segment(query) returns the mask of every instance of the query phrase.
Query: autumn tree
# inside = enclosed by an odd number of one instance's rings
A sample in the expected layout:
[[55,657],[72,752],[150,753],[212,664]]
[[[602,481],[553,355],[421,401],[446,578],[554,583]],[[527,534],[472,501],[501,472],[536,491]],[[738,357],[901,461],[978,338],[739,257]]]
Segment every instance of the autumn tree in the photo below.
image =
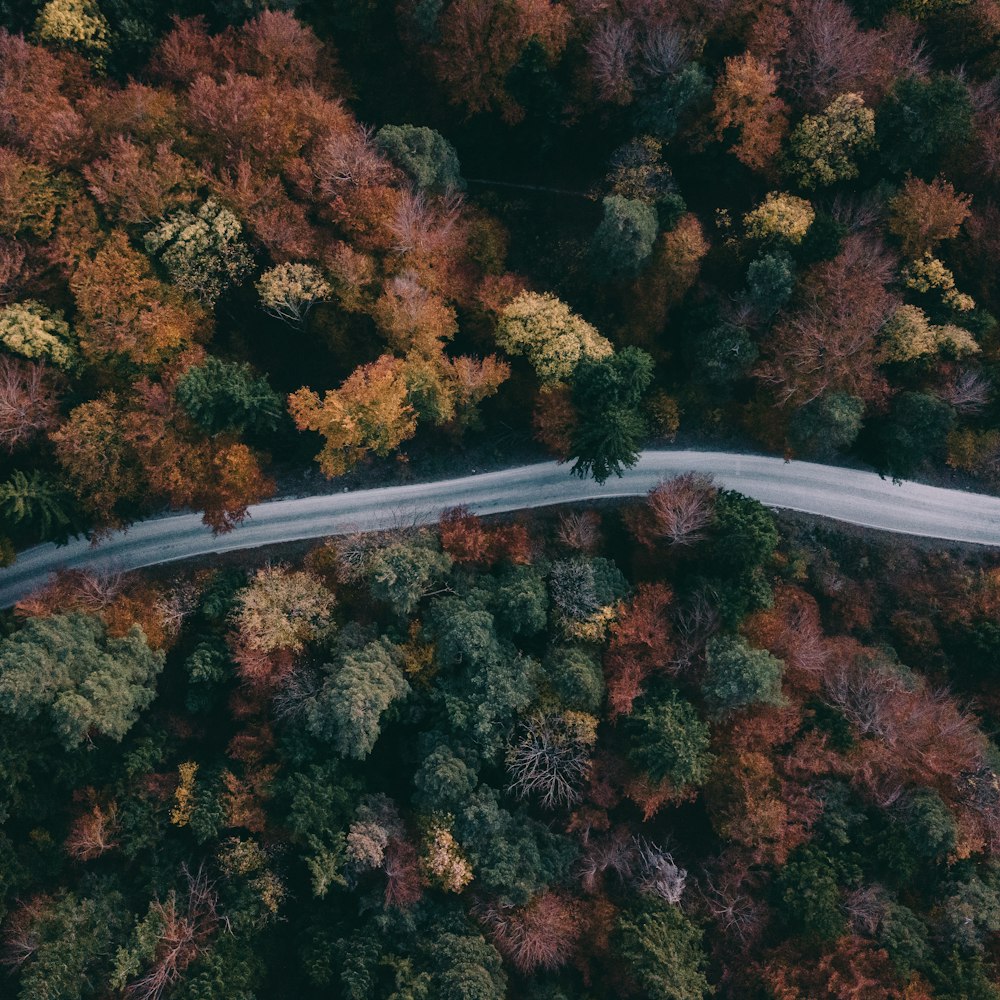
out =
[[842,250],[833,260],[815,265],[803,278],[791,310],[780,318],[765,346],[766,360],[756,371],[761,380],[774,386],[780,400],[804,404],[828,392],[845,392],[866,401],[880,398],[885,386],[876,367],[877,334],[897,303],[886,287],[894,276],[893,261],[879,243],[860,233],[846,237]]
[[546,809],[571,806],[581,799],[583,786],[590,769],[590,759],[597,736],[597,718],[578,712],[536,714],[525,721],[509,746],[506,756],[507,769],[510,777],[509,791],[520,798],[534,798]]
[[612,354],[612,346],[594,327],[572,312],[567,305],[553,295],[524,292],[502,311],[496,334],[497,344],[511,354],[526,355],[542,383],[569,379],[582,358],[600,359]]
[[415,433],[416,421],[413,409],[409,402],[403,362],[389,355],[384,355],[376,362],[358,367],[338,390],[328,391],[321,400],[314,391],[304,388],[289,396],[289,408],[298,429],[318,431],[325,439],[319,458],[320,467],[327,477],[340,476],[369,453],[385,456]]
[[874,148],[875,128],[875,116],[873,111],[866,107],[862,95],[855,93],[845,93],[835,98],[822,114],[805,116],[790,135],[786,170],[804,188],[814,188],[856,178],[859,174],[857,161]]
[[929,183],[909,176],[900,191],[890,202],[889,231],[899,238],[904,255],[915,257],[934,248],[940,241],[955,238],[970,213],[971,196],[956,193],[953,185],[940,176]]
[[[164,356],[191,342],[206,329],[207,319],[198,307],[171,293],[154,277],[147,258],[133,249],[124,233],[117,229],[93,256],[81,261],[70,282],[78,312],[81,348],[89,360],[97,361],[115,354],[125,354],[142,365],[163,360]],[[127,296],[121,294],[122,287],[130,289]]]
[[266,312],[294,327],[302,325],[313,305],[330,297],[333,291],[320,270],[313,265],[301,263],[282,263],[266,271],[257,282],[256,287],[263,307]]
[[795,245],[801,243],[815,218],[814,210],[809,202],[796,196],[780,192],[770,192],[758,206],[744,216],[744,223],[748,236],[758,240],[781,244]]
[[735,139],[730,149],[742,163],[754,170],[765,170],[776,156],[788,127],[788,107],[777,94],[778,77],[774,69],[748,52],[725,59],[724,71],[713,93],[713,107],[714,137],[721,141],[732,133]]
[[119,742],[154,698],[154,680],[163,667],[164,653],[151,651],[141,630],[137,625],[121,638],[110,638],[101,620],[82,613],[30,619],[20,631],[0,642],[0,706],[8,716],[28,720],[43,716],[68,750],[97,735]]
[[60,314],[35,301],[27,300],[0,308],[0,344],[8,351],[32,361],[47,361],[62,369],[71,369],[77,361],[76,347],[69,326]]
[[582,929],[575,902],[553,891],[546,891],[536,896],[524,906],[516,907],[493,904],[485,906],[477,915],[486,926],[497,949],[523,974],[527,975],[537,971],[558,969],[569,961]]

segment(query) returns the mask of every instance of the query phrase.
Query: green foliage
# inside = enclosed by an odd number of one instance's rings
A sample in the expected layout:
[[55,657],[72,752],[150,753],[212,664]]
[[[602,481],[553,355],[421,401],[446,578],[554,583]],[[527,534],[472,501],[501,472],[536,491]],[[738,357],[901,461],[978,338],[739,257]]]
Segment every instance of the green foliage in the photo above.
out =
[[920,392],[906,391],[895,398],[888,421],[882,429],[881,440],[883,453],[882,466],[894,478],[902,479],[910,476],[926,462],[942,458],[946,451],[948,434],[955,422],[955,412],[947,403],[935,396]]
[[628,720],[627,731],[629,738],[627,753],[632,762],[657,782],[668,781],[678,790],[701,786],[706,781],[713,758],[709,750],[710,734],[708,726],[702,721],[693,705],[681,697],[673,687],[646,695]]
[[544,578],[537,568],[530,566],[511,566],[503,569],[498,575],[480,578],[477,587],[467,596],[470,606],[481,605],[493,615],[499,629],[510,636],[532,636],[546,627],[548,612],[548,594]]
[[747,270],[747,281],[750,303],[766,318],[773,316],[789,299],[794,289],[796,280],[794,264],[788,252],[776,251],[761,256],[752,261]]
[[141,629],[136,625],[122,638],[110,638],[101,620],[81,613],[29,619],[22,630],[0,642],[0,711],[24,721],[44,716],[68,750],[94,735],[120,741],[155,697],[154,681],[164,665],[164,653],[150,650]]
[[895,172],[911,171],[919,176],[930,179],[948,157],[960,156],[970,139],[972,131],[972,105],[966,84],[958,76],[935,75],[928,79],[912,76],[901,78],[879,108],[877,120],[877,134],[883,160],[889,169]]
[[755,649],[739,636],[718,635],[711,639],[706,648],[706,668],[701,687],[706,701],[715,715],[721,717],[756,704],[779,705],[783,703],[781,685],[784,663],[765,650]]
[[282,399],[270,387],[265,377],[256,377],[250,365],[209,357],[201,364],[188,369],[178,381],[176,391],[177,401],[191,420],[207,434],[259,432],[276,429],[284,411]]
[[463,190],[465,186],[457,154],[453,145],[438,132],[425,126],[403,125],[387,125],[380,128],[374,137],[374,145],[407,174],[418,188],[433,191]]
[[712,387],[724,387],[745,377],[758,359],[759,349],[746,327],[724,321],[699,334],[691,349],[695,373],[698,381],[707,383]]
[[604,695],[604,676],[600,665],[594,656],[584,648],[576,646],[563,646],[552,650],[544,661],[546,678],[552,685],[559,697],[568,708],[593,714],[599,711]]
[[417,606],[423,597],[430,593],[451,568],[451,557],[437,548],[424,537],[392,543],[378,550],[365,566],[372,596],[376,599],[388,603],[398,615],[409,615]]
[[348,653],[334,666],[308,710],[308,729],[316,738],[333,742],[341,756],[363,759],[370,753],[380,734],[382,717],[392,704],[406,696],[410,689],[401,671],[402,654],[399,648],[383,637],[358,650]]
[[864,403],[858,397],[845,393],[829,393],[811,401],[795,412],[790,423],[789,436],[793,445],[807,456],[819,459],[832,459],[838,452],[846,450],[853,444],[861,430],[864,412]]
[[786,171],[804,188],[814,188],[856,178],[859,174],[857,161],[875,148],[876,119],[873,111],[865,106],[863,98],[854,92],[837,96],[821,115],[808,115],[798,124],[790,137]]
[[6,482],[0,484],[0,514],[9,524],[43,540],[65,542],[73,531],[72,500],[64,489],[43,473],[36,470],[28,475],[17,469]]
[[415,794],[414,799],[420,807],[432,812],[444,812],[453,811],[466,801],[475,788],[478,780],[475,768],[452,747],[441,742],[427,753],[414,775]]
[[653,379],[653,361],[642,349],[629,347],[608,358],[599,360],[585,359],[577,366],[572,383],[572,400],[578,419],[571,440],[572,454],[576,459],[571,471],[582,478],[591,475],[599,483],[605,482],[612,474],[621,476],[623,470],[635,464],[647,427],[640,408],[643,397]]
[[609,276],[631,276],[636,274],[652,252],[658,231],[658,218],[655,208],[644,201],[613,195],[603,198],[603,217],[592,239],[590,249],[591,269],[598,278]]
[[702,945],[703,932],[678,907],[649,903],[642,907],[624,912],[619,918],[615,931],[615,937],[621,956],[630,976],[650,1000],[700,1000],[714,994],[705,975],[707,958]]
[[825,941],[833,941],[843,933],[845,926],[835,865],[831,857],[818,848],[806,846],[795,853],[781,870],[775,885],[776,899],[780,905],[783,920],[792,932]]

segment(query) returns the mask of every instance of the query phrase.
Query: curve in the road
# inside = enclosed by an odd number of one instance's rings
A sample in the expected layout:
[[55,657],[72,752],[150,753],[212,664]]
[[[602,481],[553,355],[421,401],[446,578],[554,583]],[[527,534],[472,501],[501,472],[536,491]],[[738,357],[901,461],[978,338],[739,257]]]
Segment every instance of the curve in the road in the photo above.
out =
[[208,554],[326,536],[433,522],[446,509],[460,504],[481,515],[590,500],[641,495],[661,480],[690,471],[712,474],[718,484],[755,498],[771,507],[789,509],[875,529],[951,541],[1000,547],[1000,498],[912,483],[894,484],[873,473],[762,456],[718,452],[649,450],[623,476],[602,485],[573,477],[565,464],[545,463],[432,482],[273,501],[253,507],[246,522],[228,535],[213,536],[197,514],[179,514],[144,521],[93,546],[81,539],[66,546],[41,545],[21,553],[15,565],[0,571],[0,606],[6,607],[42,586],[56,569],[127,570]]

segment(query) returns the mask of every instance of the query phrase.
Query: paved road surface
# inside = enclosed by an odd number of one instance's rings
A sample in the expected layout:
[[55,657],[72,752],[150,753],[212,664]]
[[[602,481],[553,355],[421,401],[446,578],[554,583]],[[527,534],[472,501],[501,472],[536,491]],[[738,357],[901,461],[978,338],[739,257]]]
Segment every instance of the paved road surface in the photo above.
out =
[[545,463],[442,481],[274,501],[253,507],[246,523],[227,535],[214,537],[195,514],[178,514],[141,522],[93,547],[83,539],[60,548],[44,544],[21,553],[15,566],[0,571],[0,607],[5,607],[40,587],[57,568],[129,570],[205,554],[353,532],[435,521],[442,510],[462,503],[478,514],[488,514],[585,500],[642,495],[661,479],[692,470],[712,474],[718,484],[755,498],[768,505],[826,517],[876,529],[944,540],[1000,546],[1000,498],[910,483],[894,485],[872,473],[768,457],[716,452],[647,450],[633,469],[601,486],[569,475],[569,466]]

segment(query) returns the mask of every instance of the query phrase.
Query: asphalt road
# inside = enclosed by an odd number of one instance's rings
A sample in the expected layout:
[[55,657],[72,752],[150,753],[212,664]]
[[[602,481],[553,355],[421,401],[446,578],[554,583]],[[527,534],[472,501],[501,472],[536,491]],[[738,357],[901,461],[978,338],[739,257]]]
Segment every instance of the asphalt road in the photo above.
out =
[[93,546],[81,539],[66,546],[43,545],[21,552],[15,565],[0,571],[0,607],[6,607],[40,587],[56,569],[129,570],[190,557],[311,538],[433,522],[443,510],[461,504],[482,515],[572,502],[641,495],[662,479],[693,470],[711,474],[718,484],[755,498],[769,506],[808,513],[879,530],[950,541],[1000,547],[1000,498],[912,483],[896,485],[872,473],[771,457],[702,451],[649,450],[624,476],[601,485],[571,476],[567,465],[545,463],[440,481],[274,501],[255,506],[245,524],[228,534],[214,537],[197,514],[170,515],[142,522]]

